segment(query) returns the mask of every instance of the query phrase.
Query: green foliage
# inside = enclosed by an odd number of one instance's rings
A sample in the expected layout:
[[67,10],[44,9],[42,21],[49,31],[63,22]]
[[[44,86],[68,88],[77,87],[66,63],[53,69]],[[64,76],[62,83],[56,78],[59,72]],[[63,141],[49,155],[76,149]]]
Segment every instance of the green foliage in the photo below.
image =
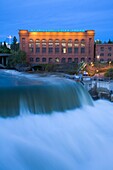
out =
[[0,53],[11,53],[11,50],[8,48],[7,47],[5,41],[3,46],[2,44],[0,47]]
[[113,68],[109,68],[111,69],[108,69],[104,75],[105,77],[109,77],[113,79]]
[[13,41],[11,45],[11,50],[16,51],[20,50],[19,49],[19,42],[18,44],[17,39],[14,35],[13,40]]
[[9,57],[8,67],[12,67],[10,68],[15,67],[16,64],[25,64],[26,62],[26,53],[24,51],[18,50],[20,51],[12,51],[12,54],[10,58]]

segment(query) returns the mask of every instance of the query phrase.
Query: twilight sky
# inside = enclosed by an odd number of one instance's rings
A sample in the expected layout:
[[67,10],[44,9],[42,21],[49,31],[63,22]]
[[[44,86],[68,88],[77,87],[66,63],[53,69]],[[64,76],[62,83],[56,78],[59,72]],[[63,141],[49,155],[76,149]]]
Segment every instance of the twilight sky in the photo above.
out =
[[5,40],[7,36],[11,35],[13,36],[15,35],[18,39],[18,30],[21,29],[29,29],[27,30],[36,29],[82,29],[86,30],[91,29],[95,30],[95,39],[101,39],[102,41],[106,41],[110,39],[113,40],[113,0],[58,0],[40,0],[42,1],[36,0],[0,0],[0,41]]

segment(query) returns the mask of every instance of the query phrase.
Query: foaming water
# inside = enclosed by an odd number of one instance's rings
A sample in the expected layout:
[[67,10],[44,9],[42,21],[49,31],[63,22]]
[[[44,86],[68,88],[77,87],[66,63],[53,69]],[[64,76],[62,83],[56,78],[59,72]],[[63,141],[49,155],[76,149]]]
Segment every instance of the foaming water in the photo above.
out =
[[24,105],[24,111],[26,108],[26,112],[29,110],[30,113],[35,114],[49,114],[53,112],[53,111],[62,112],[68,110],[74,109],[80,107],[84,105],[93,105],[92,99],[91,98],[88,93],[84,88],[82,84],[63,78],[51,75],[46,76],[38,75],[25,74],[12,71],[11,72],[6,70],[0,74],[0,116],[6,117],[9,116],[15,116],[19,115]]
[[88,106],[83,107],[83,108],[65,112],[65,114],[55,112],[51,115],[25,115],[14,118],[8,118],[6,119],[0,118],[0,170],[12,170],[16,169],[23,170],[76,170],[113,170],[113,163],[112,159],[113,153],[113,106],[110,102],[100,100],[94,103],[94,107]]
[[[94,102],[81,84],[68,80],[54,76],[45,76],[25,74],[7,70],[0,72],[0,115],[7,118],[0,117],[0,170],[72,170],[113,170],[113,164],[112,160],[113,152],[113,104],[107,101],[101,100]],[[50,112],[53,114],[45,114]],[[11,118],[10,116],[16,116]]]

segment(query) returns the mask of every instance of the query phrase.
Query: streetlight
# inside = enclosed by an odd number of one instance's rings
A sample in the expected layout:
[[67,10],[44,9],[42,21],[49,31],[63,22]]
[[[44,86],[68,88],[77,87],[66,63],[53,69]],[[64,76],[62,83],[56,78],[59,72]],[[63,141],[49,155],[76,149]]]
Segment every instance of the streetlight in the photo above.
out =
[[109,61],[109,69],[110,67],[111,61]]
[[[100,78],[100,63],[98,63],[98,67],[97,71],[98,75],[98,83]],[[100,57],[101,56],[97,55],[97,61],[100,62]],[[100,83],[99,83],[99,87],[100,87]]]

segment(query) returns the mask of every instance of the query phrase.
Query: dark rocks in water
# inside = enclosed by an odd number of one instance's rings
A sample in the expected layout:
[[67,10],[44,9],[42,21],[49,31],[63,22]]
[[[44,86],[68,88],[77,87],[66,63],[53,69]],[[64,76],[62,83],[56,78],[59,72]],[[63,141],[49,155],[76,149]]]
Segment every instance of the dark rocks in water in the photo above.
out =
[[16,64],[15,69],[20,72],[32,71],[32,66],[30,64],[26,63],[27,64]]
[[6,67],[4,65],[0,64],[0,69],[5,69]]

